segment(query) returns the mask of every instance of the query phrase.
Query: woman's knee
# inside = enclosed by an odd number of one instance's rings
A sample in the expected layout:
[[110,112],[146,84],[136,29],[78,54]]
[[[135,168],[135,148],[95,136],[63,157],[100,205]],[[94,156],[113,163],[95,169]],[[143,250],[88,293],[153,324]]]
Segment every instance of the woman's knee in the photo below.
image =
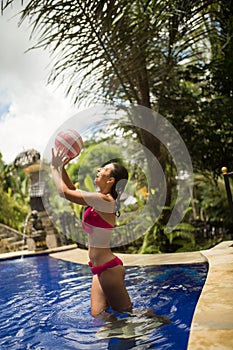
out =
[[109,307],[107,307],[103,309],[97,308],[91,308],[91,314],[92,316],[100,319],[103,319],[107,316],[104,316],[108,313],[106,312],[108,308]]

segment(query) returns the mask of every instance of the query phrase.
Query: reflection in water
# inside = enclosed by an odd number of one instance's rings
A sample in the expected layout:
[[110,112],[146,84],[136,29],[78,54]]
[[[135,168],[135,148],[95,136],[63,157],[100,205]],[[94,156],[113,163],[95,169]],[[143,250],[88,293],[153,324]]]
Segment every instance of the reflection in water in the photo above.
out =
[[105,324],[96,334],[97,338],[101,339],[105,338],[125,338],[144,339],[148,339],[148,335],[156,328],[163,326],[163,325],[171,323],[167,317],[163,316],[154,315],[149,317],[145,315],[142,311],[141,313],[136,312],[136,313],[121,315],[121,318],[117,318],[113,313],[111,317],[107,316],[106,318],[107,320]]

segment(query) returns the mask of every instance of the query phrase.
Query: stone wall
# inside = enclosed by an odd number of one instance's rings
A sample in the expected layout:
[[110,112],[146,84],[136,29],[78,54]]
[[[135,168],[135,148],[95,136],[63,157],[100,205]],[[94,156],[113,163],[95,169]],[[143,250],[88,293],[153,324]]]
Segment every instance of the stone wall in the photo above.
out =
[[46,211],[39,211],[33,210],[30,214],[25,225],[25,232],[27,236],[27,240],[28,250],[33,250],[50,249],[55,248],[61,245],[61,244],[58,232],[54,226],[51,220]]
[[26,236],[22,233],[1,223],[0,224],[0,253],[4,253],[21,250],[27,249],[26,242]]

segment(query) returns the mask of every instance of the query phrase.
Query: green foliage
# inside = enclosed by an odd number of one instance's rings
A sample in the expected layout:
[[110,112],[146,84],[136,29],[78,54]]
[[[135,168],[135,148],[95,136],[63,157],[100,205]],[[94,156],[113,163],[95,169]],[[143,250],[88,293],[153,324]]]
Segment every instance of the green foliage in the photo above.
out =
[[195,228],[191,224],[183,222],[177,225],[174,230],[170,232],[166,232],[165,227],[159,220],[147,230],[144,236],[142,245],[138,251],[138,253],[144,254],[148,253],[160,253],[180,251],[192,250],[196,249],[195,243]]
[[24,223],[29,210],[28,187],[28,176],[22,171],[17,172],[12,164],[6,165],[2,160],[2,156],[0,153],[0,222],[13,228],[20,231],[23,231]]
[[138,253],[143,254],[161,253],[165,250],[166,252],[166,247],[168,243],[167,237],[165,235],[159,224],[155,224],[149,228],[146,232],[143,238],[143,243]]
[[180,222],[177,226],[173,231],[166,234],[169,240],[170,247],[176,251],[177,252],[179,251],[196,250],[197,248],[196,244],[195,235],[196,230],[194,226],[189,223],[185,222]]
[[[90,97],[94,102],[105,98],[116,103],[132,102],[157,110],[171,122],[181,135],[189,150],[196,173],[202,173],[196,179],[193,208],[203,220],[221,220],[228,225],[229,217],[223,181],[218,179],[221,167],[226,166],[231,170],[233,149],[233,121],[232,117],[233,101],[233,35],[232,0],[188,1],[179,0],[149,1],[138,0],[106,1],[66,1],[66,6],[60,6],[57,0],[31,1],[25,5],[21,14],[21,22],[28,18],[33,27],[32,33],[39,33],[37,47],[50,47],[56,58],[49,81],[64,80],[68,83],[67,93],[72,95],[75,103]],[[90,177],[94,179],[98,168],[107,160],[122,156],[113,150],[108,154],[101,145],[91,145],[86,152],[81,154],[77,162],[70,165],[68,170],[74,183],[79,180],[81,188],[92,188]],[[184,242],[184,246],[193,247],[192,229],[184,223],[168,237],[164,232],[162,222],[156,226],[150,225],[142,250],[160,252],[179,241],[178,247]],[[175,167],[168,155],[150,134],[134,130],[140,140],[159,160],[166,176],[168,193],[166,205],[171,207],[175,196]],[[5,183],[10,197],[22,196],[20,189],[14,190],[15,185]],[[10,6],[15,0],[2,0],[2,5]],[[143,204],[144,200],[139,193],[137,197],[139,206]],[[136,206],[129,208],[133,217]],[[79,208],[76,212],[81,215]]]
[[1,159],[0,162],[1,162],[0,169],[0,182],[4,191],[14,198],[17,201],[28,202],[29,197],[28,196],[28,191],[29,177],[25,172],[24,170],[15,168],[13,163],[8,164],[4,164],[4,163]]
[[95,192],[95,187],[93,181],[93,180],[89,174],[87,174],[84,179],[84,185],[86,190],[91,192]]
[[[23,7],[20,22],[29,19],[32,26],[32,34],[37,34],[38,47],[49,47],[55,56],[54,67],[49,80],[68,83],[67,93],[73,96],[76,103],[88,97],[94,102],[106,98],[117,103],[131,102],[149,107],[158,111],[171,121],[183,138],[189,150],[196,171],[212,171],[215,177],[219,176],[221,167],[227,165],[230,169],[233,141],[232,132],[233,128],[231,114],[233,106],[232,92],[233,80],[233,39],[232,0],[188,1],[176,0],[152,1],[136,0],[80,2],[66,1],[65,6],[59,6],[57,0],[32,1],[22,2]],[[160,160],[161,152],[159,143],[137,131],[139,138]],[[2,0],[2,8],[15,4],[14,0]],[[165,169],[164,163],[161,168]]]
[[[33,26],[33,32],[39,33],[38,46],[50,47],[56,57],[53,71],[50,78],[51,82],[57,79],[63,82],[64,78],[68,83],[67,93],[74,95],[74,101],[79,100],[91,94],[93,99],[97,100],[106,96],[114,100],[125,100],[150,107],[150,98],[154,99],[167,94],[167,86],[173,78],[175,72],[172,67],[185,58],[195,58],[196,45],[204,40],[206,30],[203,26],[203,17],[212,1],[205,3],[198,1],[148,1],[138,0],[130,1],[126,0],[118,1],[92,1],[80,2],[66,1],[66,6],[59,6],[56,0],[51,1],[47,0],[42,2],[28,1],[21,14],[21,21],[29,19]],[[1,1],[9,5],[15,1]]]
[[27,215],[29,211],[29,209],[28,205],[21,202],[16,201],[9,193],[4,192],[2,187],[0,185],[0,222],[13,228],[22,232],[23,230],[25,220]]
[[93,140],[93,144],[83,150],[82,154],[77,158],[77,162],[70,164],[68,168],[68,172],[71,179],[74,183],[78,181],[80,188],[88,190],[95,188],[91,184],[96,176],[98,168],[102,166],[107,162],[112,160],[119,159],[123,156],[122,155],[117,146],[112,146],[111,141],[98,144]]
[[[225,186],[223,177],[218,179],[219,180],[214,180],[211,176],[211,174],[208,175],[196,174],[194,184],[194,203],[196,215],[203,221],[207,221],[212,222],[222,221],[226,227],[230,227],[232,223],[229,209],[228,204]],[[233,188],[232,180],[230,181],[232,190]]]

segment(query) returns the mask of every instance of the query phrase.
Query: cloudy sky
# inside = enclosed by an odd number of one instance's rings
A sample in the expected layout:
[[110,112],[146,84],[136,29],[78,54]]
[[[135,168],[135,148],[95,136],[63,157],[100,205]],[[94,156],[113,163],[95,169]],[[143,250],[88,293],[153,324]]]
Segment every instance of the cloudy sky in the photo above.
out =
[[0,15],[0,120],[0,150],[6,163],[12,162],[19,153],[30,148],[34,148],[42,153],[50,137],[62,123],[79,111],[75,108],[67,97],[66,99],[62,88],[57,88],[53,85],[48,85],[47,80],[51,65],[51,59],[48,52],[41,50],[33,50],[26,53],[24,52],[32,46],[33,42],[29,40],[30,30],[26,23],[19,27],[17,25],[19,17],[13,15],[17,12],[15,5],[13,9],[9,9],[3,16]]

